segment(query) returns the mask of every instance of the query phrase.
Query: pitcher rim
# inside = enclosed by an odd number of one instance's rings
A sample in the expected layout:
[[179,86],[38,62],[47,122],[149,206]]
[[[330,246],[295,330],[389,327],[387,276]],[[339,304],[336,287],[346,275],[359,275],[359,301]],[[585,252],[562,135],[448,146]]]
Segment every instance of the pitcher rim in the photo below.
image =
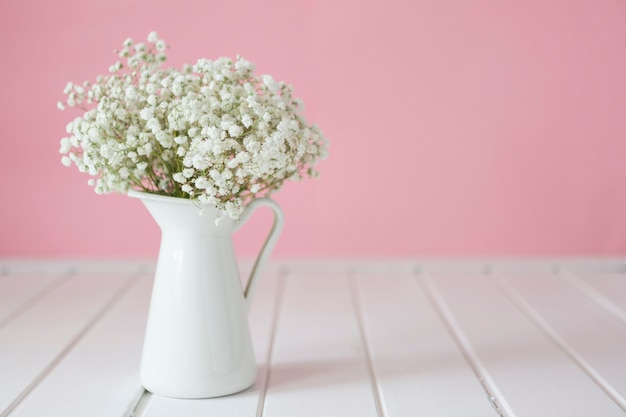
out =
[[151,193],[132,189],[127,191],[127,196],[134,198],[147,199],[155,201],[172,203],[181,204],[204,205],[197,200],[164,195]]

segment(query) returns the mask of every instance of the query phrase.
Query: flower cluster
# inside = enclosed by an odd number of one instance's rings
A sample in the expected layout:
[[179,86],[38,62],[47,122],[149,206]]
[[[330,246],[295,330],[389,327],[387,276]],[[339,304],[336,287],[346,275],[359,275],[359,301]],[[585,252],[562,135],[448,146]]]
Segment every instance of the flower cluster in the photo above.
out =
[[126,192],[130,189],[192,199],[215,206],[222,217],[227,215],[236,220],[249,200],[267,195],[280,189],[286,179],[298,179],[305,175],[316,177],[315,163],[327,156],[326,141],[318,128],[308,124],[301,114],[302,101],[292,96],[292,87],[267,75],[255,76],[254,65],[240,57],[234,61],[228,58],[198,60],[195,65],[185,65],[181,70],[164,68],[166,44],[152,31],[146,43],[135,43],[129,38],[117,53],[121,60],[111,66],[108,75],[98,77],[94,83],[68,84],[65,90],[66,99],[58,108],[78,107],[83,113],[67,125],[68,136],[61,140],[62,163],[68,166],[75,164],[80,171],[89,173],[93,178],[88,181],[97,193]]

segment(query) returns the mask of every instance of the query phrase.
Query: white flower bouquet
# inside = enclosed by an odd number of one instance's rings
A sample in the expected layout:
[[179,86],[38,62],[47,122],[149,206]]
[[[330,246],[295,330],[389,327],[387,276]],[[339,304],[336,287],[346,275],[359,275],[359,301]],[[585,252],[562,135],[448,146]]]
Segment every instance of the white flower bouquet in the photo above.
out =
[[126,192],[131,189],[164,195],[191,199],[215,206],[222,217],[238,218],[245,205],[253,199],[266,196],[280,189],[286,179],[298,180],[303,176],[316,177],[315,163],[327,156],[327,142],[318,128],[308,124],[301,114],[302,101],[292,96],[292,87],[267,75],[255,76],[254,65],[240,57],[234,61],[223,57],[216,60],[201,59],[194,65],[185,65],[181,70],[164,68],[166,44],[152,31],[145,43],[135,43],[129,38],[117,54],[122,60],[112,65],[108,75],[98,77],[94,83],[75,84],[70,82],[65,89],[66,100],[58,105],[60,109],[74,107],[82,110],[82,114],[67,125],[68,137],[61,139],[62,163],[68,166],[75,164],[80,171],[89,173],[93,177],[89,181],[97,193]]

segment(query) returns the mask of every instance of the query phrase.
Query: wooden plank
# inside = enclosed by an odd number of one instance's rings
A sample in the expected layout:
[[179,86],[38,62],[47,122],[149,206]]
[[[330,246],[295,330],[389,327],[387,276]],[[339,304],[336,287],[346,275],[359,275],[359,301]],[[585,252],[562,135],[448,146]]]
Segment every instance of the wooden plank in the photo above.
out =
[[366,275],[362,274],[355,278],[369,354],[373,363],[373,369],[384,406],[383,415],[397,417],[410,417],[427,416],[431,417],[484,416],[495,415],[487,394],[449,332],[412,274],[386,274]]
[[210,399],[186,400],[172,399],[149,394],[135,415],[143,417],[169,417],[174,416],[197,417],[215,416],[226,417],[255,417],[262,404],[265,393],[268,373],[268,360],[279,299],[280,295],[279,276],[277,272],[268,272],[261,277],[251,309],[249,317],[251,334],[258,366],[257,377],[254,386],[240,393],[223,397]]
[[148,308],[153,279],[150,274],[137,277],[136,282],[86,334],[16,409],[12,417],[63,416],[77,416],[104,417],[129,415],[140,396],[144,391],[139,381],[139,366]]
[[523,311],[557,343],[626,413],[626,325],[590,298],[566,283],[560,276],[550,275],[517,275],[513,276],[500,277],[499,282],[502,287]]
[[128,282],[128,276],[113,276],[89,275],[71,277],[48,293],[35,304],[0,329],[0,416],[4,417],[50,372],[125,288]]
[[485,275],[436,275],[431,282],[434,291],[438,293],[443,307],[449,311],[459,332],[458,337],[465,340],[485,374],[486,381],[497,389],[500,396],[498,401],[509,414],[518,417],[549,417],[624,416],[623,412],[589,376],[516,306]]
[[288,417],[355,416],[364,417],[378,415],[370,379],[370,373],[348,282],[346,275],[327,274],[321,275],[305,274],[289,276],[285,290],[282,308],[274,342],[268,389],[262,416],[275,417]]
[[43,273],[41,274],[14,274],[0,275],[0,328],[36,302],[55,286],[60,284],[63,280],[67,278],[67,275],[50,274]]

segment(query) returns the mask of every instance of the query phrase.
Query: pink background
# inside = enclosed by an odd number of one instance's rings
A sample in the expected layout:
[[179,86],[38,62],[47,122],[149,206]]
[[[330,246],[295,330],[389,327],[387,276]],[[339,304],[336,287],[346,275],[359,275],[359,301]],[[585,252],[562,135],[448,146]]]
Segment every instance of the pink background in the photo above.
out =
[[[295,86],[295,93],[307,103],[306,118],[317,123],[331,141],[330,158],[320,165],[321,179],[289,184],[276,197],[286,212],[287,226],[275,253],[279,257],[445,257],[626,255],[626,2],[622,0],[538,0],[510,2],[481,0],[349,1],[344,0],[204,1],[59,0],[52,2],[5,0],[0,3],[0,118],[0,257],[156,257],[160,231],[139,202],[120,195],[97,196],[86,184],[87,176],[60,164],[59,141],[74,113],[55,109],[67,81],[82,82],[106,71],[116,58],[112,51],[128,36],[142,40],[153,29],[170,45],[168,66],[238,53],[257,64],[259,74],[268,73]],[[236,237],[238,250],[248,257],[254,252],[270,218],[265,212]]]

